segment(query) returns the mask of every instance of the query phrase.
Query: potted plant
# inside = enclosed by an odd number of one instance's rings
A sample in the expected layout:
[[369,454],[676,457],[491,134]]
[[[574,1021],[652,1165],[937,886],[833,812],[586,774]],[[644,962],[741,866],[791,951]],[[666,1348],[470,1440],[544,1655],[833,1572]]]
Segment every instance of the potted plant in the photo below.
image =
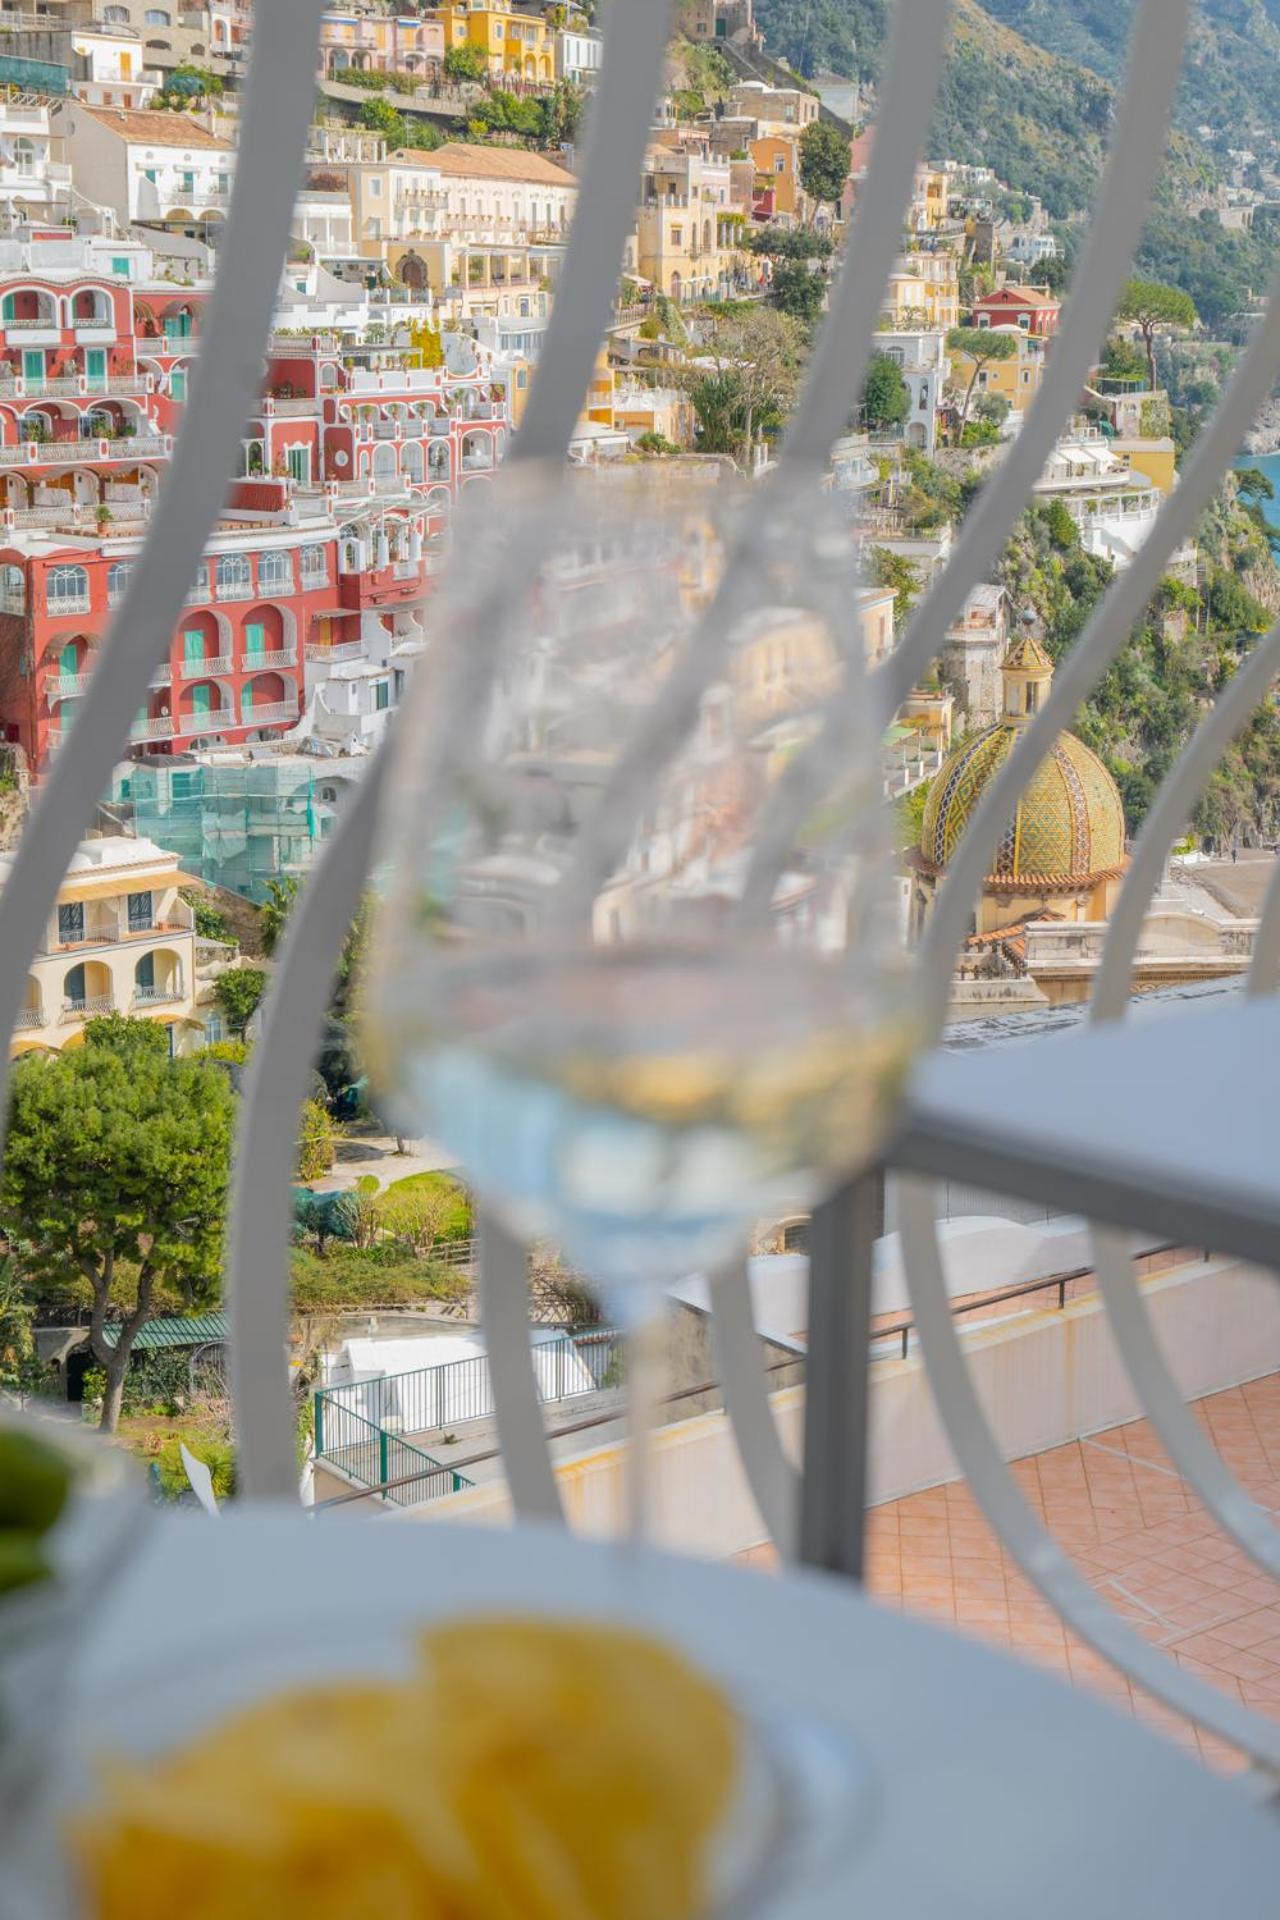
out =
[[114,522],[114,515],[109,505],[105,502],[100,502],[95,510],[95,523],[100,536],[105,535],[106,531]]

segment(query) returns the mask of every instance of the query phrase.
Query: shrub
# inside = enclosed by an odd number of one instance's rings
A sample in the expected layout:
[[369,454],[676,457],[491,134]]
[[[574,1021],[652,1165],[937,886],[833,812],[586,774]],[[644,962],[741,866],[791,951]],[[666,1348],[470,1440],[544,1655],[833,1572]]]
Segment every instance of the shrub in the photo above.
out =
[[189,1452],[202,1461],[210,1470],[214,1494],[220,1500],[230,1499],[236,1490],[236,1455],[230,1442],[193,1433],[173,1436],[163,1447],[154,1460],[156,1484],[162,1497],[167,1500],[178,1500],[189,1491],[190,1485],[179,1447],[185,1443]]
[[326,1107],[318,1099],[310,1099],[304,1103],[299,1136],[298,1167],[299,1178],[305,1181],[323,1177],[332,1168],[336,1154],[337,1131]]

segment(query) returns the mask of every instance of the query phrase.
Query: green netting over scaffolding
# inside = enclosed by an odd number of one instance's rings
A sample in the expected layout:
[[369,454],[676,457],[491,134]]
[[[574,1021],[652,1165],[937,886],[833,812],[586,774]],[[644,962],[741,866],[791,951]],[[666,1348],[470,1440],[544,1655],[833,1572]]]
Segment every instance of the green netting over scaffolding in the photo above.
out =
[[212,885],[230,889],[258,902],[266,898],[266,882],[284,875],[301,875],[308,870],[331,826],[339,800],[351,777],[298,754],[256,762],[221,765],[216,763],[129,764],[116,769],[110,803],[132,822],[135,832],[178,854],[184,870]]

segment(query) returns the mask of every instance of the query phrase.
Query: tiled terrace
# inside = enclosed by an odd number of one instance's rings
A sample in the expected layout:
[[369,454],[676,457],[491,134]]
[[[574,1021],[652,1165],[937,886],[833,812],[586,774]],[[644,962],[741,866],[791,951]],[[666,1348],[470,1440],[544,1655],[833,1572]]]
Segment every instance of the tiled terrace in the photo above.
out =
[[[1137,1421],[1014,1463],[1013,1471],[1022,1491],[1058,1542],[1126,1621],[1180,1663],[1271,1717],[1280,1717],[1280,1584],[1261,1574],[1220,1532],[1175,1473],[1147,1421]],[[1152,1724],[1217,1767],[1239,1768],[1243,1757],[1145,1695],[1069,1633],[1001,1547],[965,1483],[958,1482],[875,1508],[868,1516],[868,1587],[872,1595],[890,1605],[956,1626],[1106,1696],[1116,1707]],[[1202,1399],[1193,1409],[1226,1463],[1260,1504],[1280,1515],[1280,1374]],[[741,1558],[768,1566],[773,1549],[759,1547]]]

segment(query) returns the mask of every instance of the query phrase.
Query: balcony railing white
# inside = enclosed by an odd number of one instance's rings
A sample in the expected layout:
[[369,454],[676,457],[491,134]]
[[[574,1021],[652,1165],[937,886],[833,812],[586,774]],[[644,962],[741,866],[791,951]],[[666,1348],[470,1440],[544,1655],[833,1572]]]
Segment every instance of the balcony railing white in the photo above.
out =
[[51,702],[80,697],[88,690],[92,677],[92,671],[75,674],[58,674],[50,676],[46,681],[48,696]]
[[68,1000],[63,1003],[60,1019],[63,1024],[94,1018],[110,1014],[115,1010],[114,994],[108,993],[104,995],[86,997],[81,1000]]
[[18,1013],[15,1025],[19,1031],[36,1029],[45,1026],[45,1016],[42,1006],[22,1008]]
[[169,986],[157,985],[156,986],[135,988],[132,997],[132,1004],[136,1007],[151,1007],[178,1003],[185,998],[180,985]]
[[178,672],[183,679],[198,680],[214,675],[228,674],[233,670],[234,658],[230,653],[211,657],[195,658],[181,657],[178,664]]
[[131,725],[130,736],[134,741],[152,738],[164,738],[171,737],[175,730],[174,721],[170,715],[144,717],[136,720]]
[[[1145,0],[1139,5],[1129,87],[1116,109],[1113,170],[1101,187],[1082,246],[1082,265],[1071,294],[1071,319],[1056,342],[1035,409],[1024,423],[1018,446],[1022,477],[1011,462],[991,474],[980,507],[988,560],[970,558],[965,539],[928,598],[928,615],[909,624],[896,651],[880,670],[891,710],[929,664],[939,636],[951,626],[991,556],[999,551],[1026,504],[1026,473],[1040,470],[1078,401],[1081,387],[1115,304],[1151,198],[1179,64],[1187,9],[1177,0]],[[296,1037],[299,1006],[318,1030],[337,953],[325,950],[322,919],[313,919],[292,940],[265,1010],[256,1070],[271,1098],[246,1102],[242,1119],[235,1222],[229,1236],[233,1294],[237,1301],[237,1426],[246,1497],[295,1492],[297,1480],[293,1422],[273,1419],[269,1392],[280,1367],[288,1265],[287,1210],[268,1204],[293,1174],[293,1131],[279,1127],[279,1100],[304,1096],[307,1067]],[[971,817],[932,923],[926,962],[930,993],[945,1000],[957,948],[964,940],[977,890],[990,867],[991,845],[1007,821],[1036,762],[1034,747],[1044,750],[1116,652],[1159,583],[1160,570],[1178,541],[1190,535],[1209,504],[1210,493],[1272,387],[1280,338],[1280,324],[1264,315],[1219,412],[1204,432],[1145,549],[1110,587],[1071,654],[1077,678],[1030,723],[1000,776]],[[1274,1729],[1261,1715],[1249,1716],[1240,1698],[1210,1695],[1201,1682],[1126,1629],[1127,1639],[1110,1634],[1095,1594],[1082,1601],[1052,1543],[1039,1528],[1007,1475],[964,1369],[963,1356],[949,1353],[946,1327],[947,1299],[928,1202],[913,1216],[907,1263],[920,1332],[948,1438],[1008,1551],[1045,1590],[1070,1627],[1123,1669],[1137,1686],[1198,1715],[1208,1727],[1275,1770],[1280,1760]],[[901,233],[901,221],[940,69],[946,7],[904,7],[912,32],[897,37],[882,79],[874,162],[860,197],[854,238],[846,254],[858,267],[832,283],[830,318],[812,361],[811,385],[779,454],[782,479],[823,464],[831,425],[847,416],[847,397],[864,371],[871,327]],[[1123,1087],[1108,1074],[1122,1074],[1134,1058],[1126,1042],[1148,1036],[1160,1023],[1133,1022],[1133,1034],[1108,1030],[1087,1037],[1079,1081],[1060,1081],[1051,1058],[1040,1077],[1034,1053],[1013,1064],[1002,1090],[1010,1108],[971,1095],[991,1088],[991,1074],[969,1075],[970,1098],[956,1098],[952,1130],[925,1127],[931,1111],[923,1102],[913,1106],[898,1154],[919,1173],[937,1173],[925,1149],[968,1156],[969,1177],[998,1188],[1000,1168],[1029,1181],[1033,1171],[1043,1187],[1078,1210],[1118,1208],[1115,1170],[1090,1166],[1084,1176],[1064,1166],[1057,1147],[1065,1137],[1079,1150],[1081,1131],[1108,1109],[1103,1093]],[[840,1336],[813,1343],[806,1383],[808,1434],[801,1528],[793,1523],[802,1493],[787,1462],[770,1451],[769,1407],[759,1392],[765,1425],[754,1428],[754,1447],[746,1445],[747,1421],[742,1421],[743,1457],[762,1512],[788,1548],[799,1539],[804,1557],[849,1572],[860,1496],[860,1434],[856,1424],[861,1354],[852,1355],[853,1334],[838,1308],[849,1292],[849,1266],[855,1267],[870,1296],[869,1249],[852,1262],[840,1259],[839,1226],[849,1227],[850,1206],[840,1201],[824,1209],[811,1267],[811,1294]],[[579,264],[595,309],[604,315],[631,211],[630,183],[639,171],[661,73],[663,9],[633,6],[610,9],[605,66],[625,75],[617,103],[634,107],[634,140],[629,140],[625,112],[607,126],[628,191],[618,201],[616,248],[601,248],[594,275],[587,253]],[[1266,1166],[1256,1172],[1253,1258],[1272,1259],[1275,1249],[1273,1128],[1229,1121],[1242,1110],[1254,1118],[1223,1072],[1217,1099],[1192,1102],[1191,1132],[1199,1123],[1206,1160],[1214,1159],[1219,1185],[1210,1191],[1194,1155],[1186,1161],[1185,1183],[1199,1198],[1188,1208],[1183,1194],[1174,1197],[1189,1225],[1232,1240],[1230,1208],[1203,1203],[1238,1191],[1225,1149],[1265,1156]],[[520,1288],[524,1267],[495,1232],[482,1264],[490,1270],[492,1325],[487,1334],[499,1412],[504,1399],[519,1417],[520,1366],[529,1375],[528,1337]],[[309,900],[324,899],[334,926],[345,931],[365,881],[360,850],[373,836],[338,835],[298,910],[306,916]],[[531,1447],[507,1449],[515,1509],[555,1518],[556,1486],[536,1427]],[[52,843],[45,884],[50,901],[84,824],[67,802],[75,797],[62,768],[43,803]],[[243,273],[245,287],[260,293],[258,322],[243,321],[255,367],[278,277],[278,261],[270,261],[265,286],[254,289],[251,253],[242,267],[231,233],[223,271]],[[297,68],[307,88],[292,145],[283,127],[277,160],[288,163],[287,194],[292,194],[313,79],[315,43],[299,30]],[[1229,1534],[1247,1532],[1255,1560],[1263,1553],[1252,1502],[1218,1488],[1205,1498]],[[268,38],[282,9],[262,7],[258,51],[276,88],[271,104],[289,89],[289,48]],[[1175,1062],[1184,1084],[1165,1083],[1165,1101],[1135,1111],[1133,1130],[1167,1142],[1159,1127],[1172,1106],[1186,1103],[1185,1062]],[[1145,1186],[1140,1169],[1119,1183],[1126,1201],[1151,1208],[1167,1198],[1168,1169],[1154,1160]],[[24,928],[11,913],[0,949],[0,970],[13,1000],[20,997]],[[1022,1099],[1022,1140],[1002,1144],[998,1153],[974,1137],[975,1111],[994,1126]],[[759,1386],[759,1345],[749,1330],[744,1348],[750,1363],[735,1372],[731,1401]],[[238,384],[232,356],[227,357],[227,413],[237,430],[254,396]],[[1225,1013],[1220,1030],[1237,1037],[1230,1063],[1237,1070],[1248,1067],[1249,1031],[1241,1032],[1241,1009]],[[377,782],[366,780],[351,798],[348,822],[371,827]],[[276,168],[266,164],[259,184],[264,220],[274,212],[284,232],[287,212],[273,197]],[[992,1697],[1011,1698],[1009,1725],[1016,1723],[1016,1676],[992,1662]],[[1001,1905],[1001,1913],[1022,1911],[1035,1902],[1034,1862],[1042,1856],[1029,1850],[1028,1884]],[[188,552],[210,532],[197,495],[191,495],[187,526]],[[146,663],[132,662],[122,646],[115,661],[137,700],[141,697]],[[1063,1831],[1055,1813],[1041,1841],[1052,1867],[1067,1872],[1072,1849],[1051,1845],[1049,1834]],[[87,737],[84,747],[95,775],[105,773],[116,744]],[[593,191],[609,149],[594,136],[583,178]],[[561,434],[554,425],[545,430],[541,453],[561,457],[572,419]],[[1152,1053],[1174,1054],[1160,1034],[1145,1040],[1144,1071],[1154,1071]],[[1135,854],[1133,871],[1148,875],[1147,853],[1157,842],[1149,832]],[[1206,1049],[1199,1062],[1207,1071],[1232,1050]],[[1154,1420],[1162,1436],[1172,1431],[1167,1405],[1161,1405]],[[249,120],[264,96],[261,87],[245,95]],[[1204,1907],[1172,1900],[1164,1910],[1194,1913]],[[945,1675],[948,1650],[934,1646],[935,1668]],[[1131,1344],[1132,1315],[1116,1321]],[[1273,1060],[1276,1021],[1264,1030]],[[1227,1789],[1205,1790],[1225,1809]],[[515,1399],[502,1387],[501,1368],[515,1385]],[[1024,1729],[1034,1718],[1035,1703],[1028,1693]],[[515,1305],[514,1317],[501,1315],[504,1297]],[[580,312],[579,302],[566,299],[561,312]],[[201,726],[217,725],[219,715],[201,715]],[[1116,950],[1124,957],[1125,930],[1122,924]],[[1168,1667],[1168,1679],[1158,1678],[1153,1663]],[[763,1448],[769,1472],[756,1472]],[[956,1055],[961,1078],[971,1064]],[[608,183],[598,188],[608,212]],[[650,50],[644,31],[656,21]],[[253,208],[244,217],[252,241]],[[286,1025],[276,1007],[296,1016]],[[1053,1086],[1052,1101],[1044,1101],[1044,1085]],[[1069,691],[1073,702],[1065,717],[1062,710]],[[1229,685],[1241,687],[1244,668]],[[855,1237],[845,1232],[846,1252]]]
[[296,666],[296,650],[290,647],[257,653],[246,653],[241,663],[242,671],[250,673],[265,669]]
[[264,705],[243,705],[240,725],[248,727],[254,727],[296,721],[299,717],[298,703],[285,701]]
[[215,589],[216,599],[220,601],[242,601],[254,598],[254,591],[251,581],[231,580],[233,581],[218,581]]
[[50,594],[47,599],[47,610],[51,618],[64,616],[88,613],[91,609],[91,598],[89,592],[65,592],[55,595]]
[[308,663],[337,665],[364,657],[365,651],[362,642],[347,642],[329,646],[318,644],[307,644],[305,651],[305,656]]

